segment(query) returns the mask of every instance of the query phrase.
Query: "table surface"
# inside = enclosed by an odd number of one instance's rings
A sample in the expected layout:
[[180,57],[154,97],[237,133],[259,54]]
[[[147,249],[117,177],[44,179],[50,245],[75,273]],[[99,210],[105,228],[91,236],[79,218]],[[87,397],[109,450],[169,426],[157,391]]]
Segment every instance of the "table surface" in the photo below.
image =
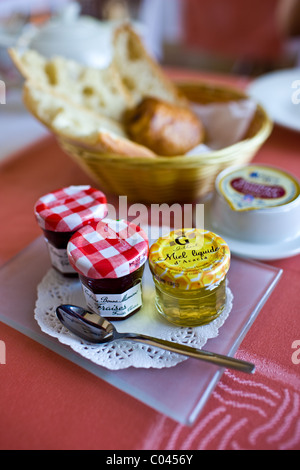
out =
[[[1,416],[0,449],[98,449],[113,450],[264,449],[300,449],[300,365],[295,345],[300,348],[299,296],[300,256],[267,263],[283,270],[280,281],[238,349],[236,357],[256,363],[256,372],[253,376],[231,371],[225,371],[193,427],[184,426],[161,414],[6,325],[0,324],[0,344],[5,344],[6,364],[0,364],[0,410]],[[40,195],[61,186],[92,183],[77,165],[60,150],[52,136],[46,137],[3,159],[0,163],[0,213],[2,224],[0,235],[0,267],[41,234],[31,213],[34,203]],[[254,161],[280,166],[300,178],[300,134],[275,126],[272,134],[256,155]],[[203,78],[244,88],[249,80],[239,77],[208,76],[173,70],[171,76],[178,79],[194,79]],[[2,133],[1,142],[6,137]]]

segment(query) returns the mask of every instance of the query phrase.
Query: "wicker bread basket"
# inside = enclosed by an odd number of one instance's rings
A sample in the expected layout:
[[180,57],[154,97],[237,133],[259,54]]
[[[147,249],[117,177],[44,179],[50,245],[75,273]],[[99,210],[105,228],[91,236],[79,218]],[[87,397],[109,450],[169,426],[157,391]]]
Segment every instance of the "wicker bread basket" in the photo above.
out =
[[[93,153],[78,147],[63,139],[59,139],[59,143],[62,149],[76,161],[95,181],[105,193],[126,196],[130,202],[153,203],[193,202],[213,189],[215,179],[219,172],[232,165],[244,164],[250,161],[270,134],[272,129],[272,123],[263,108],[258,105],[245,139],[229,147],[220,150],[197,156],[158,157],[157,159],[134,158],[107,154]],[[238,90],[198,82],[179,84],[178,86],[192,102],[201,103],[224,102],[234,100],[245,99],[246,95]]]

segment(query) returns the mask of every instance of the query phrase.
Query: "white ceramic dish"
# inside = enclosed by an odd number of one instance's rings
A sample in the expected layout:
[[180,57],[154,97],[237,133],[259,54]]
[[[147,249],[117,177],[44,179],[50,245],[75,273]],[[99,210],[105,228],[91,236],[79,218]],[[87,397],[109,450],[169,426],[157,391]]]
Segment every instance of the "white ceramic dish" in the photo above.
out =
[[296,131],[300,131],[300,68],[292,68],[273,72],[263,75],[252,82],[252,84],[248,87],[247,92],[250,96],[261,104],[274,122],[280,125]]
[[[233,235],[224,234],[222,230],[218,230],[218,234],[227,242],[232,254],[246,258],[256,259],[262,261],[270,261],[292,257],[300,254],[300,234],[293,239],[271,243],[265,243],[244,241]],[[205,203],[205,225],[208,230],[214,230],[212,219],[211,200]]]
[[[59,55],[93,68],[106,68],[111,63],[112,57],[112,39],[114,31],[122,23],[117,20],[99,20],[91,16],[85,15],[81,15],[81,6],[76,2],[70,2],[58,9],[57,13],[46,22],[41,25],[37,25],[30,23],[25,25],[22,31],[14,35],[0,30],[0,47],[14,47],[22,51],[26,49],[32,49],[44,56],[49,58],[56,55]],[[144,24],[135,21],[130,23],[144,41],[146,34]]]

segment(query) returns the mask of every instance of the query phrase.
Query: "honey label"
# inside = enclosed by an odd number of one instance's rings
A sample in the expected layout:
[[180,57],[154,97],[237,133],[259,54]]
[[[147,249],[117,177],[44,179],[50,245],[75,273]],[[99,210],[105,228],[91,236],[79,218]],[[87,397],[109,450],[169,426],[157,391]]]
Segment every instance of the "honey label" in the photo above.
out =
[[218,189],[231,208],[236,211],[242,211],[264,209],[290,203],[298,197],[300,193],[299,184],[295,178],[277,168],[257,165],[249,165],[235,170],[227,174],[221,178],[218,184]]
[[218,252],[221,248],[212,240],[207,240],[204,234],[200,236],[196,237],[194,231],[188,232],[180,232],[169,244],[164,245],[161,251],[161,255],[158,261],[165,263],[169,263],[172,267],[186,268],[193,269],[197,269],[199,265],[211,264],[214,258],[218,257]]
[[226,274],[229,267],[230,253],[228,246],[222,238],[211,232],[198,229],[184,229],[173,232],[166,237],[158,240],[150,249],[149,262],[152,273],[156,278],[170,286],[179,288],[188,289],[203,287],[211,285],[218,281],[222,280]]

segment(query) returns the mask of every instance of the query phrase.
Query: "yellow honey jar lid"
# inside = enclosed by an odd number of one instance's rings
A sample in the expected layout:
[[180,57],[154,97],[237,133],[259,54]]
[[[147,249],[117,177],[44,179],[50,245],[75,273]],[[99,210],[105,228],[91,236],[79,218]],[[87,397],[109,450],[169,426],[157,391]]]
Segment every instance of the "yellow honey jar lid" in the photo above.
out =
[[211,286],[223,280],[226,275],[230,265],[230,250],[227,244],[221,237],[214,233],[206,230],[190,228],[191,229],[181,229],[173,231],[167,235],[160,238],[151,246],[149,254],[149,266],[154,277],[159,281],[167,286],[184,290],[193,290]]

